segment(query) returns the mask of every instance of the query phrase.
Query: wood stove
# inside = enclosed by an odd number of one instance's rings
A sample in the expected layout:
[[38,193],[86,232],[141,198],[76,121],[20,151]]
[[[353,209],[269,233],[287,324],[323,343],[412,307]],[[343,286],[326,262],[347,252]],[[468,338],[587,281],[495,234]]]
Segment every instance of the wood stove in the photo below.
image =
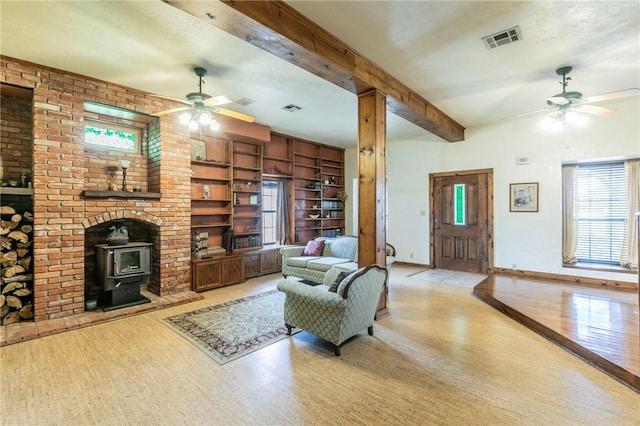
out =
[[96,281],[103,289],[105,296],[100,302],[100,306],[106,311],[150,302],[150,300],[140,294],[140,286],[150,282],[151,270],[151,255],[152,243],[137,242],[120,245],[99,244],[95,246],[96,252]]

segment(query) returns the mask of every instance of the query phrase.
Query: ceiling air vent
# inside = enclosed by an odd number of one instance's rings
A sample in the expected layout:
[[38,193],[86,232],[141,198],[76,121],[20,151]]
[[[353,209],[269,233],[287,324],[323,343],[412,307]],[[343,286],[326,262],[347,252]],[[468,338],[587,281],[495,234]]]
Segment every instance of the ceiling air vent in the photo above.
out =
[[283,109],[290,112],[296,112],[301,110],[302,108],[298,106],[293,104],[290,104],[283,107],[281,108]]
[[488,49],[493,49],[497,47],[517,41],[521,39],[521,31],[518,25],[511,28],[482,38],[485,44]]
[[235,101],[236,104],[245,106],[255,102],[255,101],[249,98],[244,97],[240,99]]

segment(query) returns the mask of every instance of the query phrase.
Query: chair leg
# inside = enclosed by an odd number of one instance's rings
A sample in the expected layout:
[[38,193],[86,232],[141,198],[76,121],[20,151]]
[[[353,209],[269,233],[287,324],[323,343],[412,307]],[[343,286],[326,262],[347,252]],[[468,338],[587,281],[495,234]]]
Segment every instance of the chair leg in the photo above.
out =
[[335,356],[338,356],[338,358],[341,354],[340,347],[339,345],[335,345],[334,352]]
[[374,334],[373,329],[373,325],[372,325],[368,327],[368,334],[371,336],[375,335]]
[[285,334],[290,335],[291,335],[292,330],[292,326],[289,324],[285,323],[285,325],[287,329],[287,333]]

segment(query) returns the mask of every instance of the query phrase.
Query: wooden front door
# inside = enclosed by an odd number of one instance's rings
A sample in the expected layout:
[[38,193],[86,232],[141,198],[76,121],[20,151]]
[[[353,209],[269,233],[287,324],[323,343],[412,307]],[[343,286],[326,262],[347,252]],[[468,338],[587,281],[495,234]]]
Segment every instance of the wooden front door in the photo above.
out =
[[471,272],[488,273],[492,266],[492,202],[492,171],[488,170],[430,174],[431,194],[431,225],[432,245],[431,250],[433,267]]

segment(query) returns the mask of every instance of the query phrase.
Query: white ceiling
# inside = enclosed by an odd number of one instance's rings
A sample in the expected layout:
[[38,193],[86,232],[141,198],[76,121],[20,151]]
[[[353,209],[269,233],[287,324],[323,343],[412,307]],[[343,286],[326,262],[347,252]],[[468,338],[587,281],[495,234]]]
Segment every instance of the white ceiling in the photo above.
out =
[[[546,107],[546,98],[562,91],[555,69],[568,64],[574,67],[568,90],[578,90],[589,96],[640,86],[640,2],[636,1],[466,1],[288,1],[290,5],[344,41],[467,128],[498,122],[506,117]],[[1,34],[1,54],[128,86],[152,93],[178,98],[197,89],[197,78],[191,70],[195,64],[209,69],[203,90],[212,95],[223,94],[234,100],[246,97],[256,101],[248,106],[233,104],[228,108],[256,116],[257,121],[271,126],[275,131],[343,147],[357,144],[357,103],[354,95],[160,1],[0,1]],[[416,137],[437,142],[441,139],[389,113],[387,138],[393,140]],[[519,24],[523,40],[488,51],[480,38]],[[302,111],[291,113],[281,108],[291,103],[302,107]],[[604,105],[615,108],[615,101]]]

